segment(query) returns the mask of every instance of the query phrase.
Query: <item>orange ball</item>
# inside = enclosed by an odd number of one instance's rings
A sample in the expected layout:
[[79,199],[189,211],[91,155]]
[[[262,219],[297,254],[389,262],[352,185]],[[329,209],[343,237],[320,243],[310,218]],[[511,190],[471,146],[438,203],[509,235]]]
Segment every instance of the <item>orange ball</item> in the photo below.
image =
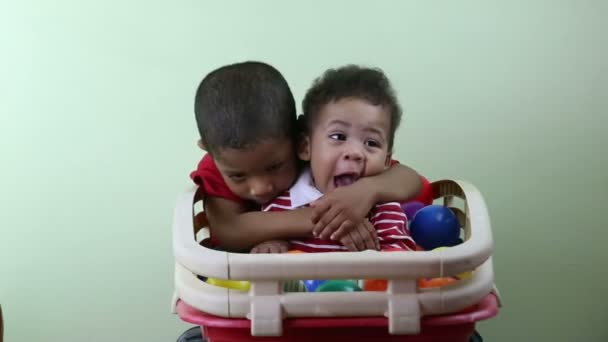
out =
[[291,254],[298,254],[305,253],[305,252],[298,250],[291,250],[286,253]]
[[454,283],[458,281],[458,279],[454,277],[439,277],[441,278],[436,278],[420,279],[418,282],[418,286],[421,288],[434,288],[446,286]]
[[364,280],[364,282],[363,287],[365,291],[386,291],[388,286],[388,284],[387,280],[381,279],[366,279],[368,280]]

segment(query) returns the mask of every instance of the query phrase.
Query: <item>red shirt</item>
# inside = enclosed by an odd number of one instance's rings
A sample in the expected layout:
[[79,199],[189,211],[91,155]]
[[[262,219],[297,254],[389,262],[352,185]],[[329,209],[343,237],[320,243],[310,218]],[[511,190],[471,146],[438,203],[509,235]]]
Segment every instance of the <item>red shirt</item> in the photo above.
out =
[[236,202],[241,203],[245,201],[234,194],[228,187],[214,161],[210,154],[206,154],[199,163],[197,169],[189,174],[194,183],[203,188],[204,192],[206,196],[224,198]]

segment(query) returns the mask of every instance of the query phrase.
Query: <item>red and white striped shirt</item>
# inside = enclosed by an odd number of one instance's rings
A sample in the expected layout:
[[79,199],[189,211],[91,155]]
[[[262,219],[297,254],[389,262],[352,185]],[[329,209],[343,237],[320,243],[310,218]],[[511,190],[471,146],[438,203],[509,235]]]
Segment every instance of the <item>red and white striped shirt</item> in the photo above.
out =
[[[368,216],[369,221],[376,229],[380,244],[382,250],[416,250],[416,245],[414,241],[411,237],[406,223],[407,219],[399,203],[395,202],[389,202],[374,206]],[[304,170],[294,185],[289,190],[262,207],[262,211],[282,211],[291,210],[307,205],[322,196],[318,189],[313,185],[312,178],[309,170]],[[309,239],[290,240],[291,248],[305,252],[322,252],[347,251],[346,247],[335,241],[316,238],[307,238]]]

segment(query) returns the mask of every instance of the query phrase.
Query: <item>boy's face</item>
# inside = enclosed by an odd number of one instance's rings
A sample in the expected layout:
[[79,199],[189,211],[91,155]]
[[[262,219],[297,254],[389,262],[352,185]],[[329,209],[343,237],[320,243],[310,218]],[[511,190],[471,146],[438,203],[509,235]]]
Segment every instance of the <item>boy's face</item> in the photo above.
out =
[[243,199],[253,201],[259,204],[264,204],[272,200],[290,187],[297,177],[296,155],[295,155],[292,141],[287,138],[282,139],[268,139],[249,147],[242,149],[223,148],[214,154],[214,160],[228,187],[234,194]]
[[316,186],[321,192],[325,193],[341,186],[349,185],[361,177],[374,175],[380,173],[389,165],[390,157],[388,149],[390,126],[390,115],[383,107],[373,105],[363,100],[355,98],[346,98],[328,104],[322,107],[319,112],[316,121],[312,123],[311,133],[305,138],[300,147],[299,154],[301,159],[310,161],[313,178]]

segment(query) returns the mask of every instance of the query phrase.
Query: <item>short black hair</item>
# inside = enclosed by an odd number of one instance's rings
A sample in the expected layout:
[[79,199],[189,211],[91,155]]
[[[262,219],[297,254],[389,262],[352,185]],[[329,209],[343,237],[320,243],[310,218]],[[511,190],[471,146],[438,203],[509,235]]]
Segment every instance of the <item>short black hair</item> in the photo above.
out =
[[277,69],[265,63],[252,61],[248,61],[224,66],[212,71],[200,82],[195,98],[195,115],[202,143],[212,155],[222,148],[242,149],[270,138],[286,138],[293,139],[297,131],[297,118],[294,98],[286,80]]
[[305,133],[309,133],[315,123],[321,108],[329,103],[346,98],[358,98],[366,101],[376,106],[383,106],[390,115],[390,127],[388,149],[391,153],[393,145],[395,132],[401,122],[402,111],[390,82],[382,70],[378,68],[371,68],[354,65],[348,65],[342,67],[325,71],[321,77],[315,79],[311,87],[307,92],[302,103],[303,114],[300,118],[300,128]]

